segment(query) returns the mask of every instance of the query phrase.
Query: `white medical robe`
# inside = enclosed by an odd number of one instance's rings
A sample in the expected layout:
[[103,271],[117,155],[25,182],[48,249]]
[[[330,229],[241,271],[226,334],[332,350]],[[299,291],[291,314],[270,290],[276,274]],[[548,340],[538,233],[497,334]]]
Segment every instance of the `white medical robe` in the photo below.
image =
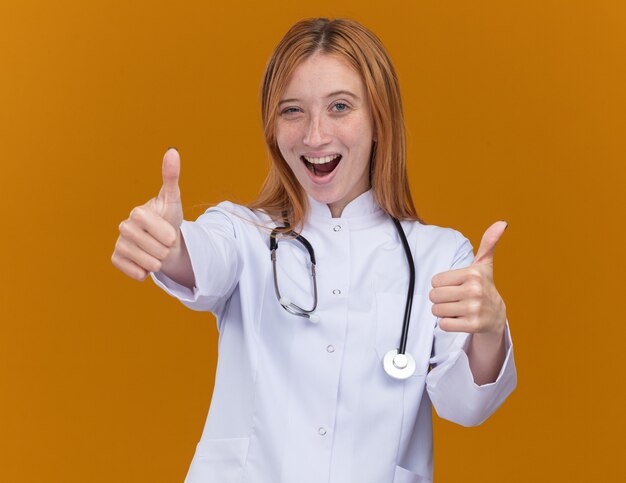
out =
[[[218,360],[213,397],[204,429],[185,483],[420,483],[433,481],[433,461],[431,401],[439,416],[465,426],[478,425],[496,410],[516,385],[516,373],[508,325],[506,331],[506,359],[495,382],[478,386],[473,381],[465,351],[470,335],[440,331],[428,297],[432,277],[437,273],[470,265],[473,259],[472,244],[456,230],[407,221],[402,222],[415,262],[417,275],[407,348],[417,362],[416,374],[405,380],[394,380],[384,372],[382,360],[385,353],[399,344],[409,279],[406,256],[395,226],[367,191],[347,205],[340,218],[332,218],[327,206],[309,197],[310,209],[302,234],[316,250],[319,324],[287,313],[275,296],[269,246],[269,231],[256,225],[275,226],[267,216],[228,202],[209,209],[195,222],[184,222],[181,228],[194,270],[196,286],[192,291],[159,273],[151,275],[157,284],[191,309],[215,313],[219,329]],[[308,254],[296,240],[282,240],[277,249],[278,280],[282,295],[304,308],[312,307],[313,293]]]

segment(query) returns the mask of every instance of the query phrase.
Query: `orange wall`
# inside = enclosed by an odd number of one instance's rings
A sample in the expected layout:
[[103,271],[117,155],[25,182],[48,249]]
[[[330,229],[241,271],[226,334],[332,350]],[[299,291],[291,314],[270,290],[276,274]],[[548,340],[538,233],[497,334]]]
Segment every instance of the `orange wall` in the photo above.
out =
[[496,219],[507,219],[510,224],[496,251],[496,280],[507,304],[519,372],[519,387],[502,408],[481,427],[468,429],[436,421],[436,482],[489,482],[620,481],[626,474],[623,465],[623,340],[624,238],[626,35],[626,3],[619,1],[397,1],[375,2],[324,0],[314,2],[183,2],[72,1],[42,2],[4,0],[0,5],[0,100],[2,260],[0,303],[0,482],[182,482],[201,432],[211,395],[216,357],[216,327],[211,315],[189,311],[148,282],[141,284],[123,276],[109,263],[119,224],[135,206],[158,194],[161,158],[167,146],[178,146],[182,157],[181,183],[186,219],[195,219],[207,204],[226,199],[242,202],[252,200],[267,168],[258,112],[258,86],[266,58],[287,28],[298,19],[311,16],[351,16],[377,32],[395,61],[403,90],[409,139],[411,183],[420,214],[430,223],[458,228],[478,246],[483,230]]

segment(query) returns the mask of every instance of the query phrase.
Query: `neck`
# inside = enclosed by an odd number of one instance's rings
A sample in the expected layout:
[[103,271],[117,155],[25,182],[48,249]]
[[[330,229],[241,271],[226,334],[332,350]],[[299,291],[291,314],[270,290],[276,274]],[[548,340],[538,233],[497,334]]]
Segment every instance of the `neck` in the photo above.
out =
[[328,206],[330,210],[332,218],[340,218],[343,211],[343,210],[347,204],[346,202],[338,202],[336,203],[328,204]]
[[342,214],[344,209],[348,204],[371,188],[368,186],[360,190],[358,190],[357,194],[345,198],[332,203],[328,203],[327,205],[331,213],[332,218],[340,218]]

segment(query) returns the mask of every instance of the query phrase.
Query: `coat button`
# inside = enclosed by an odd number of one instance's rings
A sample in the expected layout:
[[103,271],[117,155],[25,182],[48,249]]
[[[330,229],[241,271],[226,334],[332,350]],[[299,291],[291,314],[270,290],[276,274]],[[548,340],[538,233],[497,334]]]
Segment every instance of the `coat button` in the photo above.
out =
[[328,351],[326,352],[332,353],[336,350],[335,349],[333,345],[328,345],[326,349]]
[[341,290],[339,289],[335,289],[331,292],[335,295],[339,295],[341,294]]
[[340,231],[342,227],[340,226],[342,225],[335,225],[333,228],[334,231],[336,232]]
[[324,427],[320,427],[318,430],[318,434],[322,436],[326,435],[327,431]]

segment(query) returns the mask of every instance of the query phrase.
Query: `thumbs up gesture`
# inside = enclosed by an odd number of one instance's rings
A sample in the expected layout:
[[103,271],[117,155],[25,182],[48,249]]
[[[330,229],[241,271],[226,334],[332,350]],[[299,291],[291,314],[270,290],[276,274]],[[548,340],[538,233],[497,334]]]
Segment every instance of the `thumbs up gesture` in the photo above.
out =
[[465,268],[447,271],[435,275],[432,279],[433,288],[430,292],[429,297],[433,304],[431,313],[440,318],[439,327],[445,331],[503,335],[506,321],[506,307],[495,286],[493,279],[493,263],[495,247],[497,243],[507,226],[507,222],[499,221],[489,227],[484,234],[472,265]]
[[120,223],[119,228],[120,234],[116,243],[114,252],[111,258],[113,264],[124,273],[134,279],[141,281],[145,280],[149,272],[159,272],[165,264],[180,253],[181,240],[180,229],[183,219],[183,213],[178,182],[180,171],[180,157],[176,149],[170,147],[164,155],[162,169],[163,184],[157,196],[146,203],[133,209],[128,218]]

